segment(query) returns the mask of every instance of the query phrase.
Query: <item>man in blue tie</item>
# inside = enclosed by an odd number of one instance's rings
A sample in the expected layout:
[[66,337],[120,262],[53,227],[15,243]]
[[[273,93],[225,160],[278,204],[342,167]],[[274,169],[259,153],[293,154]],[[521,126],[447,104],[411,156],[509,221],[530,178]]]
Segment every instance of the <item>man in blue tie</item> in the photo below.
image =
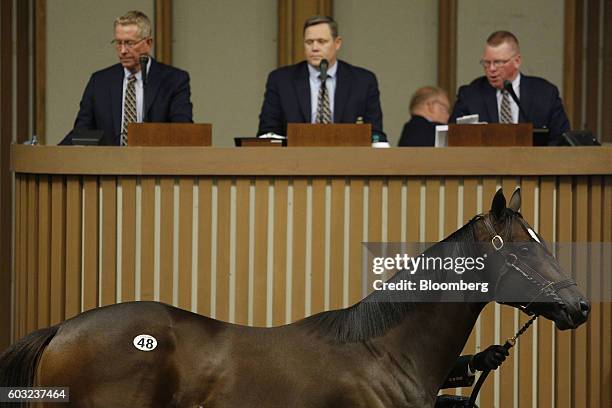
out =
[[[258,135],[269,133],[286,135],[287,123],[354,123],[361,121],[372,124],[372,132],[383,135],[382,128],[382,113],[380,103],[380,96],[376,76],[368,70],[354,66],[337,59],[337,54],[342,45],[342,39],[338,34],[338,24],[329,16],[313,16],[306,21],[303,28],[305,61],[289,66],[280,68],[270,73],[267,81],[265,94],[260,116]],[[327,62],[326,77],[321,77],[321,66],[323,60]]]
[[[149,57],[146,66],[146,84],[143,84],[143,76],[141,70],[140,57],[150,55],[153,42],[150,21],[146,15],[139,11],[130,11],[114,21],[114,38],[111,42],[118,56],[119,63],[94,73],[89,80],[80,103],[80,107],[73,129],[98,129],[104,132],[102,145],[129,145],[129,136],[127,130],[128,123],[145,121],[152,122],[192,122],[192,105],[190,99],[190,80],[187,72],[158,62]],[[59,144],[72,144],[72,132]]]

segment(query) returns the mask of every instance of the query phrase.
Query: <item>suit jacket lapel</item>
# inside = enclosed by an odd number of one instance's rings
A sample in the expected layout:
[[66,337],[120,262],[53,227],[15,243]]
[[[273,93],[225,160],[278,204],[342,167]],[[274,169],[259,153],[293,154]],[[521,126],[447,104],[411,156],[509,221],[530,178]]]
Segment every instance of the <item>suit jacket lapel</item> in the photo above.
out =
[[114,138],[120,137],[122,120],[123,89],[124,70],[122,64],[117,64],[115,69],[112,74],[112,79],[110,89],[110,95],[112,118],[113,128],[114,132],[113,134]]
[[[495,123],[499,122],[498,108],[497,103],[497,98],[496,94],[497,90],[489,84],[485,77],[484,87],[485,87],[484,93],[485,95],[485,103],[486,109],[490,119],[488,123]],[[479,119],[482,120],[482,118]]]
[[334,123],[340,123],[341,121],[343,111],[349,99],[350,91],[350,86],[352,79],[352,72],[349,67],[342,62],[338,60],[338,67],[336,71],[336,85],[334,101]]
[[[528,113],[532,104],[532,96],[529,91],[529,78],[521,74],[520,82],[519,86],[520,94],[519,98],[522,108],[526,115],[530,115]],[[519,122],[527,122],[528,118],[523,117],[519,110]]]
[[303,118],[305,123],[311,123],[311,98],[310,89],[309,74],[306,61],[297,66],[294,78],[294,84],[300,108],[304,118]]
[[151,59],[151,65],[147,77],[147,82],[144,93],[145,99],[145,107],[144,112],[148,121],[153,120],[150,116],[150,110],[159,89],[160,84],[162,76],[161,70],[158,64],[154,59]]

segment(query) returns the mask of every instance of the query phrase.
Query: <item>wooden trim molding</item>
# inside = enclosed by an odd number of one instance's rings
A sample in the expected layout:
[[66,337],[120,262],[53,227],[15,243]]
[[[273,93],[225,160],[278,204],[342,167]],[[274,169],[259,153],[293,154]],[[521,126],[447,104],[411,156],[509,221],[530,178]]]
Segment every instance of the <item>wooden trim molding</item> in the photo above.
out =
[[302,28],[305,20],[314,15],[323,15],[332,16],[333,10],[333,0],[278,0],[278,66],[284,66],[293,64],[303,60],[303,43]]
[[30,18],[29,14],[30,6],[30,0],[16,2],[16,53],[17,57],[16,66],[16,131],[17,129],[16,138],[17,142],[20,143],[28,139],[30,135],[29,121],[30,115],[30,69],[29,56],[30,40]]
[[35,6],[34,21],[35,19],[34,34],[35,38],[34,47],[34,97],[35,101],[34,128],[40,143],[45,145],[46,137],[46,33],[47,29],[46,18],[46,0],[35,0]]
[[601,113],[602,111],[601,126],[602,132],[601,141],[612,143],[612,115],[608,114],[612,111],[612,92],[608,92],[612,87],[612,0],[604,0],[603,33],[603,76],[602,74],[603,81],[602,86],[603,92]]
[[438,74],[438,86],[448,92],[451,102],[454,100],[456,92],[457,70],[457,0],[439,0],[438,23],[438,62],[437,66]]
[[[10,150],[13,134],[13,87],[4,85],[0,94],[0,350],[4,350],[10,344],[11,322],[11,310],[12,306],[11,299],[11,264],[12,254],[11,250],[12,214],[12,186],[10,170]],[[13,0],[0,0],[0,83],[5,84],[13,84]]]
[[167,64],[172,64],[172,9],[173,7],[172,0],[155,0],[155,35],[154,39],[155,43],[155,58],[160,62]]
[[583,65],[583,31],[584,25],[583,21],[584,9],[584,5],[583,0],[565,0],[564,60],[563,97],[565,105],[566,111],[573,129],[581,129],[583,124],[582,113],[582,97],[583,83],[582,79]]
[[599,58],[600,36],[600,1],[592,1],[587,3],[588,7],[587,12],[587,19],[586,70],[586,91],[585,104],[586,106],[585,129],[593,131],[596,135],[598,131],[599,117],[598,111],[599,103],[599,88],[600,84],[599,77]]

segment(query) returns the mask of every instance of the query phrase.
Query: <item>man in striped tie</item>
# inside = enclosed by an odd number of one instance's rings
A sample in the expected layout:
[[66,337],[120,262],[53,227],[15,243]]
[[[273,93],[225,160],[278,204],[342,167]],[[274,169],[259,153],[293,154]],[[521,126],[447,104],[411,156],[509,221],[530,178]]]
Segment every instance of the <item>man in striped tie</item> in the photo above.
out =
[[[140,11],[130,11],[114,21],[114,38],[111,43],[119,59],[119,63],[97,72],[92,75],[85,89],[75,123],[74,129],[100,129],[104,134],[102,144],[128,146],[130,142],[127,130],[130,123],[147,121],[152,122],[192,122],[192,105],[190,99],[190,81],[188,72],[157,62],[152,58],[148,58],[145,67],[147,75],[145,85],[139,57],[150,55],[153,43],[151,23],[148,17]],[[72,131],[59,144],[72,144]]]
[[[338,33],[338,24],[329,16],[313,16],[306,21],[303,28],[305,61],[289,66],[280,68],[270,73],[266,86],[266,90],[260,116],[258,135],[272,132],[281,135],[286,135],[287,123],[354,123],[363,121],[372,125],[372,132],[384,136],[382,129],[382,113],[380,103],[380,96],[376,76],[368,70],[354,66],[338,59],[337,55],[342,45],[342,39]],[[320,69],[322,61],[327,61],[328,67],[323,78]]]
[[[480,64],[484,70],[484,76],[478,78],[468,85],[460,87],[454,108],[449,121],[451,123],[455,122],[457,118],[465,115],[478,114],[481,121],[492,123],[516,123],[525,122],[532,123],[534,128],[546,128],[550,130],[549,144],[556,145],[561,135],[570,129],[570,124],[564,109],[556,86],[542,78],[523,75],[520,71],[522,60],[520,52],[519,42],[515,35],[507,31],[497,31],[488,36]],[[509,93],[504,87],[504,81],[508,81],[520,102],[520,108]]]

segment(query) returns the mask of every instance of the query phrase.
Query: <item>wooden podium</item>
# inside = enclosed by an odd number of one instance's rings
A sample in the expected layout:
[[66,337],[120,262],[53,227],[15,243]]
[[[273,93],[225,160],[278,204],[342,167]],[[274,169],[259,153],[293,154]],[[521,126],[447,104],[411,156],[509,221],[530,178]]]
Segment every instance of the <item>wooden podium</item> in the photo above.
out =
[[491,124],[449,124],[448,133],[448,146],[533,146],[533,127],[531,123],[508,124],[493,123]]
[[206,123],[202,124],[186,123],[132,123],[128,125],[128,146],[211,146],[212,142],[212,125]]
[[319,124],[289,123],[287,127],[287,146],[291,147],[318,146],[328,147],[335,146],[366,146],[370,147],[372,142],[371,137],[371,124]]

